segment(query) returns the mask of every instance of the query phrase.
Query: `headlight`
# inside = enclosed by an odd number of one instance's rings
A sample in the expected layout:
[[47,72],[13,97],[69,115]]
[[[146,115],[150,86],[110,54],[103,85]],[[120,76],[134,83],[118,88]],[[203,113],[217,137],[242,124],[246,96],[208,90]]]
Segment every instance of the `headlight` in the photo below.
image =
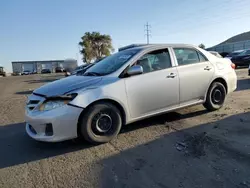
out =
[[69,100],[50,100],[52,101],[48,101],[42,104],[39,109],[41,111],[48,111],[53,109],[58,108],[69,103],[71,101]]
[[39,110],[42,111],[47,111],[57,108],[61,107],[67,104],[74,99],[77,95],[78,94],[69,94],[71,95],[63,96],[59,96],[47,98],[47,99],[44,103],[40,105]]

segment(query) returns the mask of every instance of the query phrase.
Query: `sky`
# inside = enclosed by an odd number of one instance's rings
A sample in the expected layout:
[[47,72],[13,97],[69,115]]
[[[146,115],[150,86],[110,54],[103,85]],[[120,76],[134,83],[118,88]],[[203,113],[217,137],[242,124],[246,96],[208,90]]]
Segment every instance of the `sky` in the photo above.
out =
[[215,45],[235,35],[243,32],[250,31],[250,0],[209,0],[205,1],[197,0],[93,0],[44,0],[40,1],[28,0],[0,0],[0,64],[4,66],[8,71],[12,71],[11,61],[38,60],[50,60],[72,58],[80,60],[79,48],[78,43],[85,32],[97,31],[103,34],[109,34],[112,38],[113,45],[115,49],[127,45],[135,43],[145,43],[146,41],[144,26],[147,22],[151,25],[151,32],[150,43],[185,43],[197,45],[204,43],[206,47]]

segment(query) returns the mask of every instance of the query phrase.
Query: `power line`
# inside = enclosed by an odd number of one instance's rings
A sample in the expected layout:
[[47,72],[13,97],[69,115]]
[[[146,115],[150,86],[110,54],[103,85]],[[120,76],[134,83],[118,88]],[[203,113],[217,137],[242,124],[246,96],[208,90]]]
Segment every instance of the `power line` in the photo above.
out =
[[149,44],[149,38],[151,35],[151,25],[148,24],[148,21],[147,24],[144,26],[146,34],[145,34],[147,38],[147,44]]

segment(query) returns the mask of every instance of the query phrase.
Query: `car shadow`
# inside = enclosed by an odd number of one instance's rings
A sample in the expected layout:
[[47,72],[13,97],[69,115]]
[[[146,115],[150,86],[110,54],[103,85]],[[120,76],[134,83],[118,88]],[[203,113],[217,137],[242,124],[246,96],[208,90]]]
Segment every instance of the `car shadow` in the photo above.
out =
[[17,92],[14,94],[23,95],[28,95],[32,94],[33,90],[26,90],[28,91],[23,91]]
[[167,123],[175,121],[199,116],[210,112],[205,109],[201,110],[195,111],[192,112],[183,114],[178,112],[172,112],[166,113],[149,118],[130,124],[127,125],[122,128],[121,132],[128,132],[133,131],[137,129],[148,127],[160,124],[167,124]]
[[240,80],[237,81],[237,87],[236,91],[239,91],[246,90],[250,89],[250,76],[248,79],[244,79]]
[[29,84],[45,83],[47,83],[55,81],[59,79],[60,78],[56,78],[52,79],[46,79],[32,80],[27,80],[23,82],[25,82]]
[[13,124],[2,126],[0,126],[0,146],[1,150],[0,161],[0,169],[3,168],[25,163],[42,159],[59,155],[79,150],[87,148],[91,146],[90,144],[71,141],[66,141],[58,143],[51,143],[39,142],[32,139],[26,134],[25,129],[25,123],[16,123],[18,124]]
[[[39,142],[35,141],[28,136],[25,131],[25,123],[17,123],[8,125],[0,126],[0,147],[3,152],[1,153],[0,158],[0,168],[10,167],[11,166],[25,163],[38,160],[55,156],[88,148],[94,146],[84,141],[66,141],[58,143],[49,143]],[[201,111],[193,112],[185,114],[180,114],[176,112],[173,112],[149,118],[139,122],[124,126],[121,131],[121,134],[124,134],[128,132],[158,124],[164,124],[164,123],[187,118],[201,115],[207,113],[206,109]]]
[[[250,120],[250,112],[237,114],[215,122],[206,123],[176,131],[170,132],[152,141],[137,145],[129,149],[120,151],[116,154],[97,162],[102,165],[88,175],[92,177],[98,177],[100,187],[139,187],[137,188],[152,187],[164,188],[173,187],[185,187],[189,188],[198,187],[226,187],[230,188],[237,187],[244,187],[245,180],[249,179],[249,172],[250,166],[249,153],[250,149],[249,140],[250,128],[249,124]],[[137,138],[129,138],[125,134],[120,136],[126,137],[127,142],[131,143],[135,142],[139,139],[143,139],[144,134]],[[115,149],[120,143],[119,141],[113,143]]]

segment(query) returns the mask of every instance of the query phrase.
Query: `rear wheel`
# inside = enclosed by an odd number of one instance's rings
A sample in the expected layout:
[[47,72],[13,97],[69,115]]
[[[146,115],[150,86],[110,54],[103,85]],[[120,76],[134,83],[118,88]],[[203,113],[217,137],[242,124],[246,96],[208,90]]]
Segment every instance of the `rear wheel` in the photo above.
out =
[[219,109],[223,106],[226,96],[226,91],[225,87],[222,83],[218,82],[214,82],[210,87],[207,94],[205,103],[203,104],[205,108],[209,110],[210,111],[218,110]]
[[118,134],[120,130],[122,125],[122,121],[120,111],[113,104],[107,103],[99,103],[92,106],[90,106],[84,114],[80,122],[80,132],[84,139],[92,143],[96,144],[101,143],[105,143],[111,141]]

